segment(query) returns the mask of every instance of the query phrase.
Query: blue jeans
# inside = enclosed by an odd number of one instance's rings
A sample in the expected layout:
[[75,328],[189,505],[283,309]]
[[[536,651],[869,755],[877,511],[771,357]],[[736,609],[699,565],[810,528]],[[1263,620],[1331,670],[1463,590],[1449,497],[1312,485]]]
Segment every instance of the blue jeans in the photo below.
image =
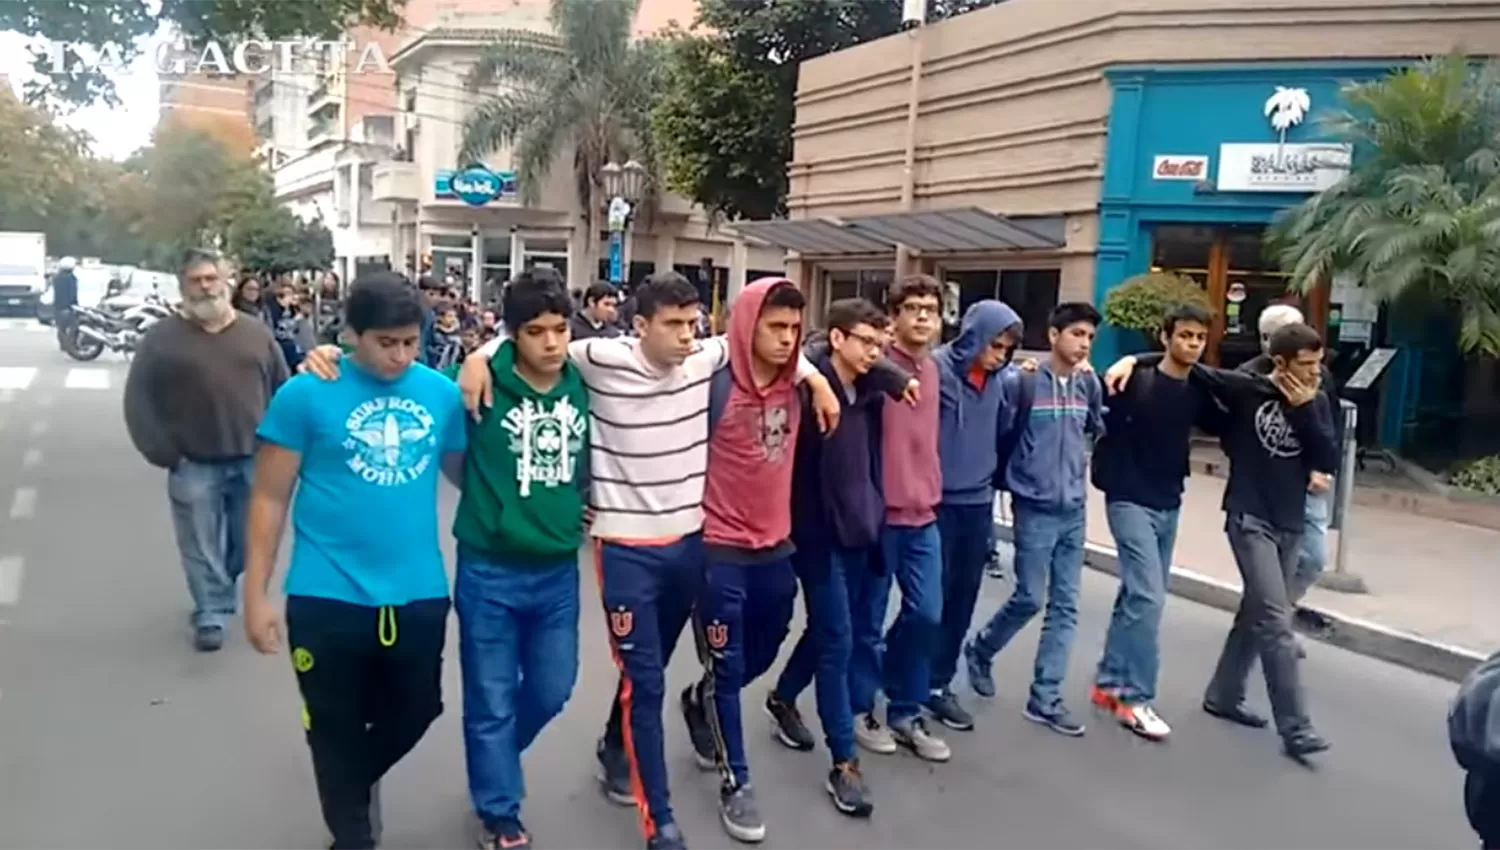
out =
[[976,652],[985,659],[994,658],[1042,608],[1042,595],[1046,593],[1045,614],[1034,667],[1034,676],[1030,691],[1030,704],[1039,711],[1052,712],[1062,704],[1060,687],[1064,678],[1077,622],[1077,599],[1079,594],[1084,551],[1086,510],[1084,506],[1068,509],[1037,506],[1017,499],[1014,503],[1015,582],[1011,597],[979,632],[973,642]]
[[517,819],[525,793],[521,756],[548,722],[560,713],[573,690],[578,668],[579,622],[579,577],[575,555],[547,565],[511,566],[496,562],[491,556],[460,546],[455,591],[455,607],[458,614],[463,701],[463,726],[469,789],[475,812],[487,828],[494,830],[502,819]]
[[1315,583],[1318,577],[1325,569],[1328,561],[1327,534],[1331,520],[1334,488],[1331,476],[1329,492],[1319,494],[1311,493],[1307,494],[1298,564],[1289,591],[1292,604],[1297,603]]
[[193,625],[197,628],[221,628],[237,611],[236,584],[244,569],[245,537],[253,459],[248,457],[204,462],[183,459],[168,475],[167,488],[176,539],[193,606]]
[[929,695],[931,664],[941,625],[943,596],[942,580],[943,574],[941,544],[937,521],[918,527],[886,526],[882,534],[882,555],[888,573],[893,576],[902,593],[901,609],[886,635],[883,665],[885,689],[888,700],[887,723],[894,724],[917,716]]
[[1166,597],[1179,514],[1178,510],[1159,510],[1124,501],[1110,501],[1107,505],[1107,518],[1118,552],[1120,583],[1096,676],[1096,685],[1102,689],[1116,690],[1123,701],[1130,704],[1151,702],[1154,698],[1160,663],[1159,630]]
[[867,714],[873,711],[877,692],[882,688],[881,673],[885,651],[884,627],[892,577],[888,568],[878,569],[885,561],[871,561],[881,557],[879,551],[868,551],[857,555],[863,561],[857,567],[845,559],[844,579],[847,586],[850,614],[851,654],[848,671],[850,704],[853,714]]
[[[854,759],[853,706],[851,698],[854,675],[850,585],[850,573],[860,573],[852,581],[860,581],[866,573],[874,580],[869,561],[872,553],[868,550],[834,550],[826,556],[826,569],[799,569],[807,622],[806,627],[778,679],[774,692],[777,699],[792,704],[810,683],[815,684],[816,709],[835,765]],[[871,703],[877,685],[874,673],[878,670],[878,662],[869,667],[868,688]],[[799,566],[799,555],[793,555],[793,565]]]
[[966,637],[984,578],[986,562],[993,547],[994,525],[992,504],[962,505],[944,503],[937,507],[941,538],[943,590],[941,629],[932,663],[930,692],[946,691],[954,677],[961,648]]

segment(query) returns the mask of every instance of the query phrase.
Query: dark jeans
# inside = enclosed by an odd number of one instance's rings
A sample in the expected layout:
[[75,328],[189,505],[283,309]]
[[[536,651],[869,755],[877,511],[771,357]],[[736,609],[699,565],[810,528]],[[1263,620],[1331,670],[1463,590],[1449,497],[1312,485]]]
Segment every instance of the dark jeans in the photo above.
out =
[[374,847],[370,817],[371,787],[414,747],[442,711],[441,672],[449,602],[446,598],[378,608],[313,597],[291,596],[286,601],[287,634],[304,704],[303,716],[324,820],[331,833],[335,850],[363,850]]
[[579,579],[575,555],[551,565],[508,566],[461,545],[455,587],[455,605],[459,620],[460,654],[464,704],[463,725],[469,791],[476,814],[487,829],[496,830],[502,819],[517,819],[525,793],[521,756],[547,724],[562,711],[574,687],[578,666],[579,624]]
[[943,594],[941,627],[931,669],[930,690],[936,692],[948,689],[955,674],[960,651],[967,634],[983,581],[986,563],[993,546],[993,504],[965,505],[940,504],[938,508],[938,525],[941,538]]
[[697,606],[695,634],[700,658],[705,668],[701,693],[715,741],[718,762],[725,781],[741,788],[750,782],[741,715],[740,691],[764,674],[773,663],[788,632],[795,601],[797,585],[789,557],[765,563],[742,564],[719,561],[709,556],[703,590]]
[[1466,774],[1464,790],[1466,812],[1472,827],[1480,837],[1483,850],[1500,850],[1500,765],[1485,771],[1472,771]]
[[193,623],[196,628],[221,627],[237,612],[236,584],[244,568],[245,536],[253,458],[246,457],[204,462],[183,459],[168,475],[167,487],[176,539],[193,606]]
[[1248,677],[1257,655],[1261,661],[1276,728],[1280,734],[1287,737],[1309,726],[1300,679],[1297,647],[1291,626],[1292,605],[1288,596],[1300,559],[1300,531],[1278,530],[1260,518],[1244,514],[1232,514],[1226,517],[1226,533],[1244,584],[1242,600],[1204,699],[1221,708],[1232,708],[1244,700]]
[[[869,570],[873,551],[868,550],[834,550],[827,555],[827,564],[800,568],[802,554],[794,555],[793,564],[799,570],[806,614],[806,626],[776,684],[774,695],[783,702],[793,703],[810,683],[815,684],[816,708],[834,764],[847,762],[855,758],[853,724],[854,705],[850,696],[854,690],[853,637],[851,610],[851,588],[856,582],[867,584],[880,580]],[[865,672],[871,701],[876,687],[877,659]],[[878,624],[873,632],[878,641]],[[869,711],[868,703],[859,710]]]
[[596,541],[596,556],[601,582],[601,595],[614,655],[622,674],[605,734],[606,745],[623,750],[631,766],[632,780],[645,838],[652,838],[660,825],[673,822],[664,745],[662,717],[666,667],[700,593],[704,572],[704,551],[701,534],[694,534],[664,546],[626,545]]

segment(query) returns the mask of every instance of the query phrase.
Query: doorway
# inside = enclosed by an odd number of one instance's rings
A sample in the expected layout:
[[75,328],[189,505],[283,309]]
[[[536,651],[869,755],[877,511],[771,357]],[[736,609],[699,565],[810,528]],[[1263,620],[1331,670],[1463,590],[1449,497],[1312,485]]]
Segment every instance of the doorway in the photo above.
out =
[[1261,311],[1273,304],[1290,304],[1302,310],[1310,325],[1324,332],[1327,316],[1327,288],[1322,286],[1308,297],[1287,291],[1287,276],[1265,249],[1265,227],[1260,225],[1235,225],[1221,226],[1164,224],[1153,229],[1151,270],[1175,272],[1197,281],[1207,293],[1213,316],[1205,362],[1225,368],[1234,368],[1260,354],[1258,322]]

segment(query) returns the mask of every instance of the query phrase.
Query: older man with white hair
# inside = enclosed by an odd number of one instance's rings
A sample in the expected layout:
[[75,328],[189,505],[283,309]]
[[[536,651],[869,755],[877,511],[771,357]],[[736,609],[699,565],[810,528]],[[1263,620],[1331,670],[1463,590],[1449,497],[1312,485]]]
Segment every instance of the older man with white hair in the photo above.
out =
[[175,534],[193,605],[194,646],[200,651],[211,652],[223,647],[226,621],[237,612],[236,583],[244,568],[245,528],[257,427],[276,389],[288,379],[288,368],[279,345],[263,322],[239,318],[232,306],[224,265],[216,253],[195,249],[187,252],[178,273],[181,302],[176,313],[156,324],[145,334],[131,365],[124,393],[125,422],[133,443],[148,463],[168,471],[167,488]]
[[[1299,603],[1327,565],[1327,533],[1331,519],[1334,484],[1333,477],[1314,471],[1310,477],[1298,567],[1288,591],[1289,599],[1294,605]],[[1272,335],[1286,325],[1305,323],[1304,314],[1297,307],[1286,304],[1273,304],[1262,310],[1258,320],[1258,327],[1263,353],[1242,365],[1240,370],[1269,376],[1274,365],[1266,349]],[[1319,390],[1326,395],[1333,420],[1335,445],[1341,447],[1343,438],[1343,419],[1334,379],[1324,363]]]

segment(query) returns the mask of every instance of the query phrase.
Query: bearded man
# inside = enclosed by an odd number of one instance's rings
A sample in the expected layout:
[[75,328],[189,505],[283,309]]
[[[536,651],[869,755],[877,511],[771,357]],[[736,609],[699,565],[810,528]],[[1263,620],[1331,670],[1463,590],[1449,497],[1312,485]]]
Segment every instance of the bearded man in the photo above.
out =
[[155,324],[143,337],[130,368],[124,394],[126,427],[137,450],[152,465],[168,470],[167,487],[176,538],[192,602],[193,645],[201,652],[214,652],[223,646],[226,621],[237,612],[236,583],[244,568],[244,533],[257,428],[273,394],[289,375],[280,347],[266,326],[233,310],[223,263],[215,253],[191,249],[178,267],[181,301],[175,314]]

